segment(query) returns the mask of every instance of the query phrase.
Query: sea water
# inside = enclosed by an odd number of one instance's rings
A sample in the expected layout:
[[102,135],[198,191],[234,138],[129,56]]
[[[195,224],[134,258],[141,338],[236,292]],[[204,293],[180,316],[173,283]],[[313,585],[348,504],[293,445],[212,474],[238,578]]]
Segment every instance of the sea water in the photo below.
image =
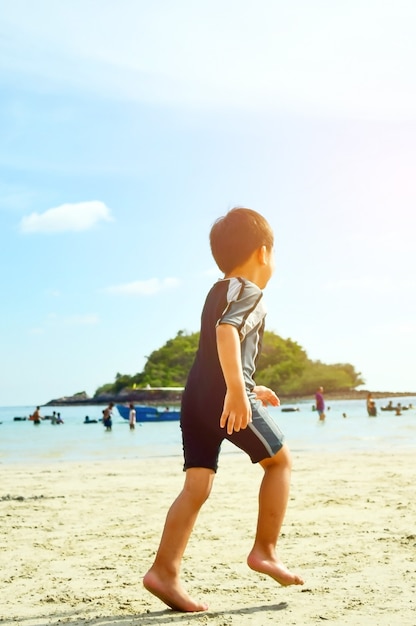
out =
[[[120,417],[114,408],[112,430],[107,432],[101,422],[84,424],[84,416],[100,420],[104,406],[84,406],[42,407],[41,415],[51,415],[54,410],[60,413],[64,423],[54,425],[47,419],[36,425],[31,421],[15,421],[13,417],[28,417],[34,410],[34,406],[0,407],[0,464],[125,459],[142,459],[153,457],[182,456],[182,450],[179,422],[169,422],[137,424],[135,430],[130,430],[128,422]],[[287,443],[293,452],[319,452],[411,450],[416,448],[416,396],[391,399],[395,407],[399,401],[402,406],[413,406],[407,410],[403,410],[401,415],[380,410],[390,399],[377,400],[378,417],[368,417],[364,400],[338,400],[327,402],[326,418],[324,422],[319,421],[317,413],[313,409],[313,400],[270,408],[270,413],[285,434]],[[239,453],[230,443],[224,441],[223,454]],[[298,410],[291,412],[283,411],[289,407]]]

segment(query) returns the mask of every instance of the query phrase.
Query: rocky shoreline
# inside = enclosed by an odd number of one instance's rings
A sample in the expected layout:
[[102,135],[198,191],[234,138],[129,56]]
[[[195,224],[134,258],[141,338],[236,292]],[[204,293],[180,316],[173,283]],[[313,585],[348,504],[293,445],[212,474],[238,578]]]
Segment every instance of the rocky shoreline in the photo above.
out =
[[181,397],[181,392],[175,391],[161,391],[157,389],[143,389],[139,390],[134,390],[127,392],[121,392],[118,394],[101,394],[91,398],[84,392],[75,394],[74,396],[66,396],[51,400],[41,406],[59,406],[104,405],[110,402],[117,404],[121,404],[131,402],[145,404],[171,404],[180,403]]
[[[146,404],[180,404],[181,392],[175,391],[170,392],[153,389],[143,389],[126,392],[122,392],[116,395],[108,394],[103,394],[91,398],[84,392],[78,393],[71,396],[64,396],[60,398],[52,399],[41,406],[73,406],[104,405],[112,402],[120,404],[128,402],[132,402]],[[370,390],[350,390],[341,392],[330,392],[325,394],[326,401],[335,400],[344,400],[365,399]],[[416,392],[395,392],[378,391],[371,392],[374,399],[406,397],[407,396],[416,396]],[[285,404],[301,402],[310,399],[314,400],[313,395],[307,395],[303,396],[280,396],[281,403]]]

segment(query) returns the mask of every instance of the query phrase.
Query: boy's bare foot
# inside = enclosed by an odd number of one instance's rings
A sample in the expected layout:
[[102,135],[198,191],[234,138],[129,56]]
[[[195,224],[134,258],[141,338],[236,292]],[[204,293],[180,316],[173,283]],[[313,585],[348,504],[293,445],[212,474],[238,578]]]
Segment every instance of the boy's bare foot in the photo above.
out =
[[162,580],[151,568],[143,578],[143,584],[146,589],[167,605],[174,610],[184,612],[197,612],[206,611],[209,607],[204,603],[199,603],[192,599],[182,587],[178,581],[173,583]]
[[253,552],[248,556],[247,563],[252,570],[268,575],[278,582],[281,586],[298,585],[303,585],[304,583],[303,579],[289,571],[283,564],[282,562],[276,559],[263,558]]

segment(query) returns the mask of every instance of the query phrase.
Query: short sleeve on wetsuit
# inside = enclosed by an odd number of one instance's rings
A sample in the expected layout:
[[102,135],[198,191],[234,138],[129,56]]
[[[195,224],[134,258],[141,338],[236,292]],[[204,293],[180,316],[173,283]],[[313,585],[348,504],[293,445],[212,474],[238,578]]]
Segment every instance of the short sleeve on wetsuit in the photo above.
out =
[[262,291],[254,284],[240,278],[230,278],[227,293],[227,305],[216,324],[229,324],[234,326],[238,329],[241,340],[254,328],[260,324],[266,315],[266,311],[262,297]]

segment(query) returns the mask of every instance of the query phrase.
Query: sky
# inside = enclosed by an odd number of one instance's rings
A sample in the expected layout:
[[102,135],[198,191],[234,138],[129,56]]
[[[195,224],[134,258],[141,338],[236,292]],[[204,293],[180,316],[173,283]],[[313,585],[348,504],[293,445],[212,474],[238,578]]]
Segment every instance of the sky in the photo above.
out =
[[293,0],[153,0],[36,0],[0,0],[0,278],[2,289],[0,312],[0,405],[35,405],[83,390],[92,396],[98,387],[114,380],[117,373],[132,375],[143,370],[147,357],[180,331],[198,332],[201,309],[208,289],[221,276],[209,252],[209,231],[214,221],[234,206],[247,206],[266,216],[275,231],[276,272],[265,291],[268,330],[300,343],[312,360],[352,364],[365,380],[365,388],[375,391],[416,391],[416,71],[416,4],[411,0]]

